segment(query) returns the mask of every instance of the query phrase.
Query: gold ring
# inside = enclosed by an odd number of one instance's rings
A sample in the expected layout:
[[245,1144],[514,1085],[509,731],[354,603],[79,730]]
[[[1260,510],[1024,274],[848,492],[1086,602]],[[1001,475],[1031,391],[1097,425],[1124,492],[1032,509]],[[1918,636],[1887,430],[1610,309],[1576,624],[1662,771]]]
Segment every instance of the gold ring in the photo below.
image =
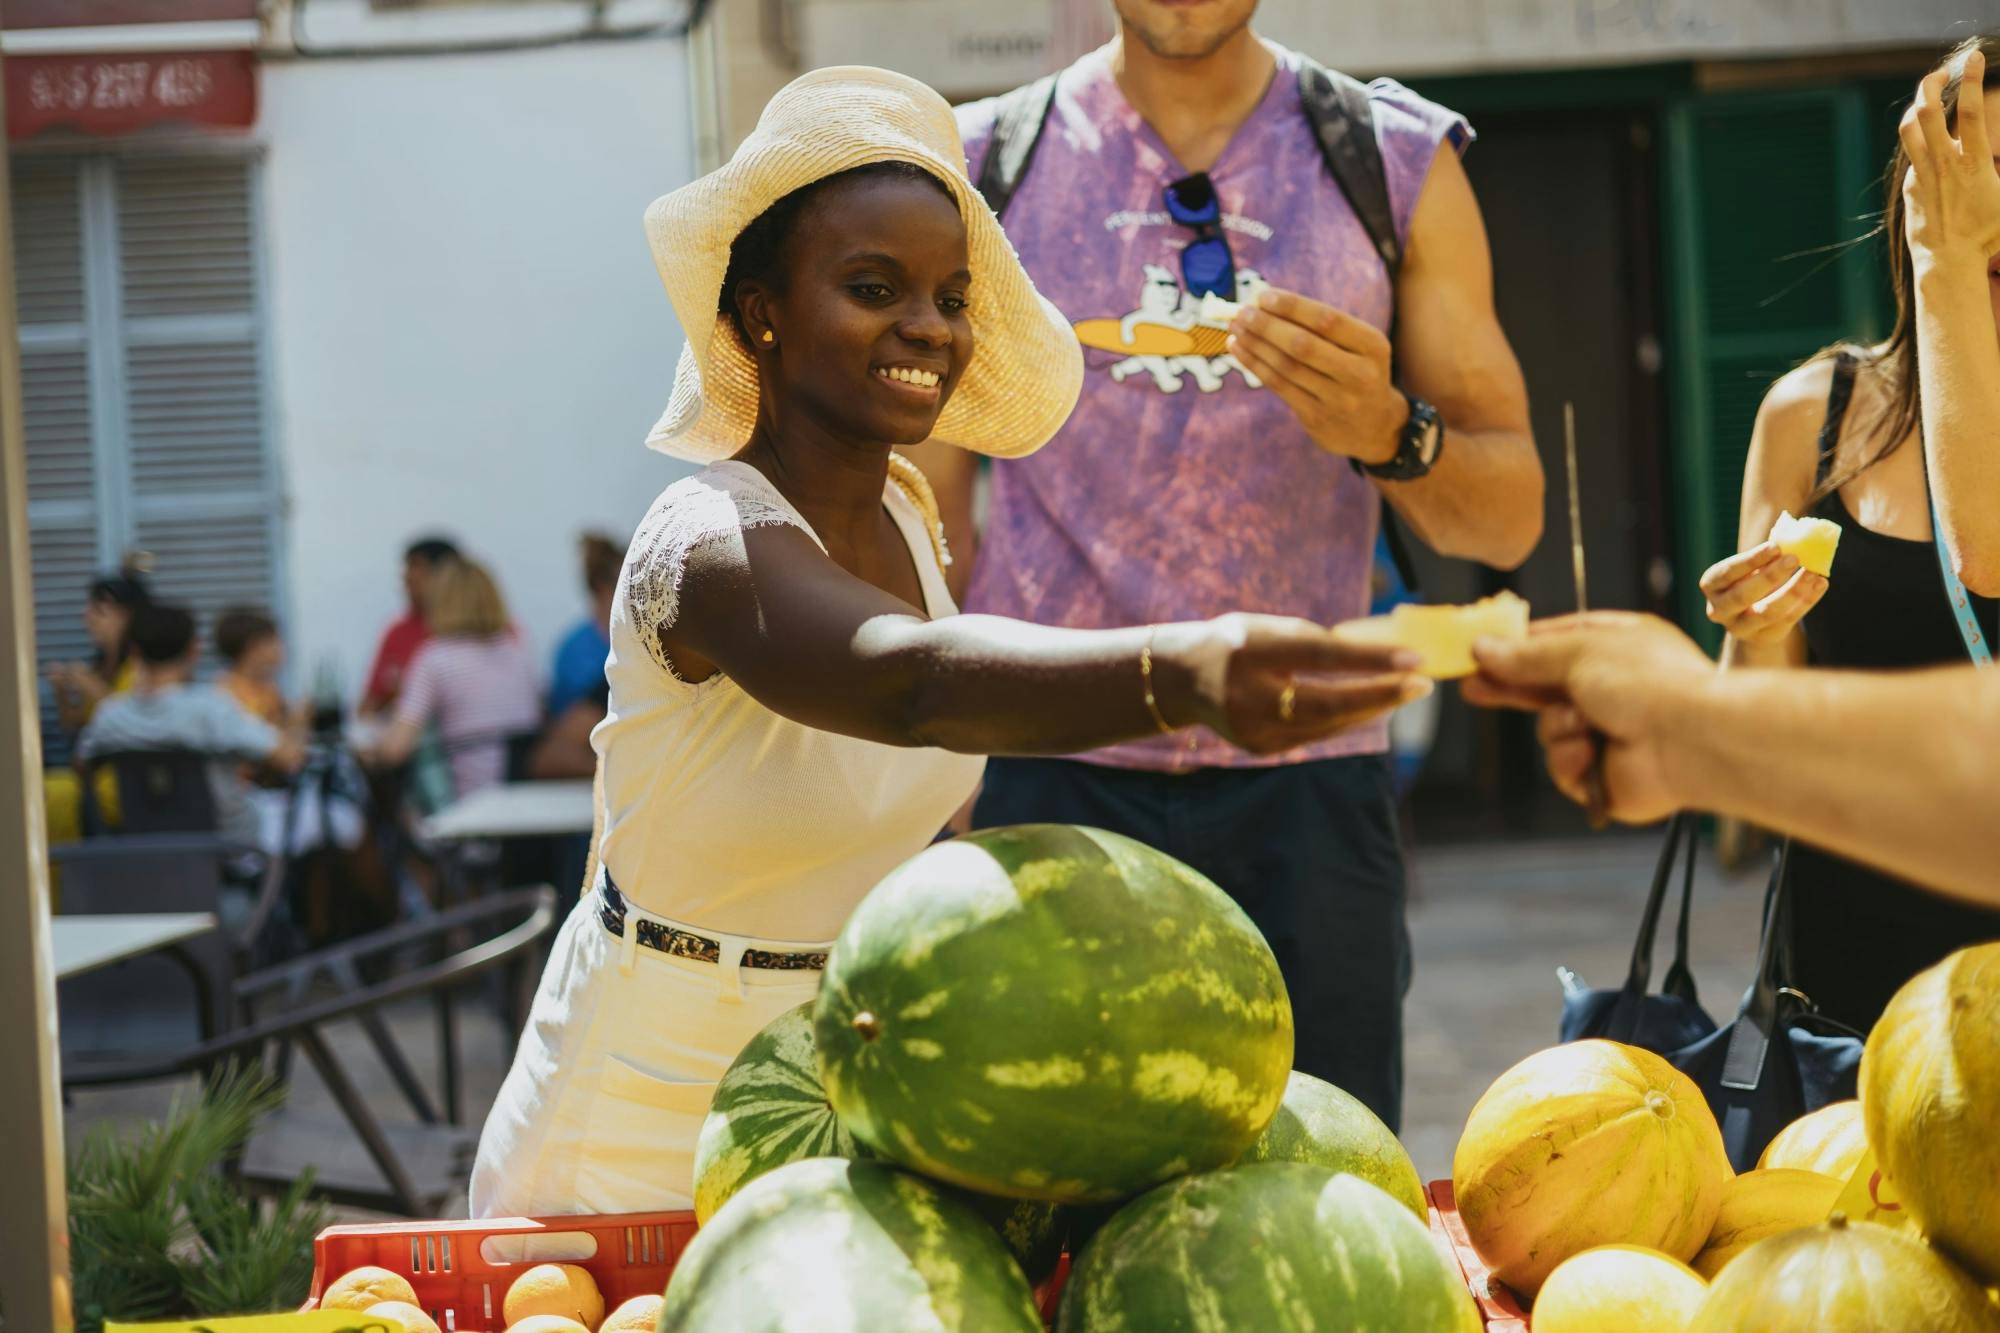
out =
[[1295,682],[1288,681],[1278,697],[1278,711],[1282,721],[1289,722],[1293,721],[1296,696],[1296,686]]

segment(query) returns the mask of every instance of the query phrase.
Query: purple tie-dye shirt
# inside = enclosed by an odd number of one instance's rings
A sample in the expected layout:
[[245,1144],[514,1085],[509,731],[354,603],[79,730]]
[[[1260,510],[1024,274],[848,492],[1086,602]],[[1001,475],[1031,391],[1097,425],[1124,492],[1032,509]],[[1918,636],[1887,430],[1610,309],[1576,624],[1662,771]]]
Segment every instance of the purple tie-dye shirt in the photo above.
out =
[[[1055,625],[1092,628],[1203,618],[1235,610],[1295,615],[1331,624],[1366,612],[1378,526],[1378,492],[1343,460],[1316,447],[1287,406],[1226,355],[1222,330],[1202,324],[1180,281],[1179,251],[1193,234],[1164,213],[1163,186],[1187,173],[1117,88],[1108,46],[1081,59],[1060,76],[1056,103],[1034,161],[1004,217],[1006,231],[1037,286],[1076,324],[1088,367],[1078,408],[1052,443],[1031,458],[994,463],[991,504],[966,609]],[[1393,304],[1385,268],[1321,156],[1300,101],[1295,53],[1283,52],[1271,89],[1209,171],[1220,197],[1242,298],[1266,283],[1300,291],[1387,329]],[[1472,136],[1463,118],[1384,78],[1369,86],[1397,229],[1403,235],[1440,144],[1448,139],[1462,149]],[[1107,766],[1160,770],[1256,766],[1386,750],[1384,722],[1279,757],[1253,757],[1203,730],[1114,746],[1086,757]],[[961,107],[958,121],[975,175],[993,131],[993,102]]]

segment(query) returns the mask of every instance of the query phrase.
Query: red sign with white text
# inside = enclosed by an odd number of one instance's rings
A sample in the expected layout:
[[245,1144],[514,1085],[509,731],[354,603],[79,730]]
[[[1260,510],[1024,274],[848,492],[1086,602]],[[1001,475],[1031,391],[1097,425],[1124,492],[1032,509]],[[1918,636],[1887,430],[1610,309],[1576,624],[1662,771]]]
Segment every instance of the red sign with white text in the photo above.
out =
[[256,63],[253,51],[234,51],[127,54],[9,56],[5,58],[7,138],[18,140],[52,129],[68,129],[96,135],[124,134],[158,124],[185,124],[241,129],[254,123],[256,107]]

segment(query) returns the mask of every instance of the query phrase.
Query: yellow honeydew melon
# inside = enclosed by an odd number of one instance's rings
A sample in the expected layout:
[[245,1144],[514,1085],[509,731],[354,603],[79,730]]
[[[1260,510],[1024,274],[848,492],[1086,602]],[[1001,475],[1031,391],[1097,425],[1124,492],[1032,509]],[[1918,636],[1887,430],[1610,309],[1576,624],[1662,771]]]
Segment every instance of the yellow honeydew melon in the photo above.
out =
[[319,1298],[318,1304],[320,1309],[364,1311],[374,1305],[389,1301],[417,1302],[417,1294],[407,1278],[378,1266],[363,1266],[343,1274],[327,1287]]
[[1803,1116],[1781,1131],[1765,1149],[1758,1162],[1759,1169],[1781,1168],[1814,1171],[1846,1183],[1851,1178],[1868,1146],[1860,1100],[1850,1099],[1830,1104]]
[[1699,1088],[1658,1054],[1602,1039],[1552,1047],[1526,1059],[1496,1081],[1474,1106],[1454,1156],[1453,1179],[1459,1211],[1475,1249],[1499,1280],[1531,1298],[1558,1264],[1571,1256],[1602,1245],[1625,1244],[1652,1248],[1685,1263],[1702,1250],[1731,1172],[1719,1128]]
[[1535,1299],[1532,1314],[1534,1333],[1684,1333],[1708,1293],[1707,1282],[1686,1264],[1656,1251],[1637,1246],[1617,1245],[1599,1247],[1568,1258],[1553,1271]]
[[1989,1284],[2000,1283],[2000,941],[1961,950],[1907,982],[1896,994],[1868,1037],[1860,1069],[1860,1088],[1868,1141],[1910,1215],[1929,1240]]
[[1825,1221],[1846,1183],[1816,1172],[1789,1168],[1761,1168],[1738,1175],[1726,1186],[1719,1211],[1703,1250],[1693,1260],[1693,1269],[1711,1281],[1735,1258],[1753,1244],[1772,1235],[1816,1225]]
[[423,1309],[404,1301],[386,1301],[370,1307],[362,1313],[369,1319],[391,1319],[399,1321],[406,1333],[442,1333],[438,1325]]
[[1746,1249],[1715,1281],[1687,1333],[1995,1333],[2000,1330],[2000,1313],[1977,1283],[1911,1233],[1835,1216],[1827,1223],[1770,1237]]
[[1788,512],[1782,512],[1768,536],[1781,552],[1794,556],[1807,571],[1824,577],[1829,575],[1841,534],[1841,526],[1830,520],[1812,517],[1794,517]]
[[1478,668],[1471,651],[1473,643],[1482,638],[1518,639],[1527,636],[1530,604],[1509,591],[1502,592],[1468,605],[1425,605],[1410,603],[1398,605],[1387,615],[1348,622],[1337,627],[1336,633],[1355,642],[1407,648],[1420,655],[1419,673],[1437,679],[1456,679],[1474,674]]

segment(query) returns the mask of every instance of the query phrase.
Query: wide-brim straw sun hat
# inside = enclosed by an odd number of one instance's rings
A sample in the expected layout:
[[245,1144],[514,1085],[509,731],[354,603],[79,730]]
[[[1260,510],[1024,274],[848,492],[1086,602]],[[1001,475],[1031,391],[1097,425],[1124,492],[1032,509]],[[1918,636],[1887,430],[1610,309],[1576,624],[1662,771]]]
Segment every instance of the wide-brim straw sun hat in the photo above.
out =
[[757,365],[719,303],[733,243],[742,230],[781,198],[818,180],[867,164],[894,161],[920,166],[948,187],[967,228],[971,282],[969,313],[975,354],[935,424],[935,438],[1003,459],[1030,454],[1051,438],[1073,410],[1083,381],[1082,349],[1067,319],[1035,289],[989,207],[967,179],[965,155],[951,109],[938,93],[915,79],[880,69],[852,66],[815,70],[790,83],[770,101],[754,130],[725,166],[655,201],[646,212],[647,233],[660,275],[686,337],[668,407],[647,438],[648,446],[679,458],[704,463],[727,457],[744,447],[758,418],[759,380]]

